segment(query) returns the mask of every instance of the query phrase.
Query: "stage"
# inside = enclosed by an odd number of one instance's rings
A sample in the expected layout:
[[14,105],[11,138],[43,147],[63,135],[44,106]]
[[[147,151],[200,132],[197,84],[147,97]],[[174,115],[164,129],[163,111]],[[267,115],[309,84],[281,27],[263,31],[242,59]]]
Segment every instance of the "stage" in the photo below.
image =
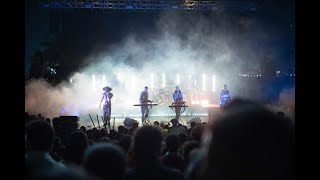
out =
[[[190,120],[201,120],[201,122],[208,122],[214,120],[219,112],[220,108],[219,104],[208,104],[204,105],[190,105],[181,115],[179,121],[182,124],[190,128]],[[155,120],[156,122],[167,124],[171,119],[175,118],[175,112],[171,108],[164,106],[154,106],[150,111],[149,116],[149,120],[152,125]],[[126,118],[131,120],[135,120],[139,122],[139,126],[142,126],[141,119],[140,108],[136,108],[136,113],[116,114],[111,113],[111,127],[114,123],[115,130],[120,125],[124,125],[124,121]],[[98,114],[92,114],[86,116],[80,116],[78,122],[79,126],[84,126],[90,129],[94,127],[94,124],[98,128],[99,123],[102,129],[103,124],[101,114],[97,115]]]

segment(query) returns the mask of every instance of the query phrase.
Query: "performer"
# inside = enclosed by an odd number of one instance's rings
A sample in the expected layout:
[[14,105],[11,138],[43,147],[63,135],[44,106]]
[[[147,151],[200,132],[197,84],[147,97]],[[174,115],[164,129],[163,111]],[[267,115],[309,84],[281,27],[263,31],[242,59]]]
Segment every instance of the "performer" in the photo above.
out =
[[[184,105],[179,103],[183,102],[183,94],[180,89],[179,86],[176,86],[176,89],[174,93],[173,94],[173,98],[175,105]],[[176,115],[175,119],[179,120],[180,115],[181,107],[175,107],[175,111]]]
[[105,91],[102,95],[101,101],[100,102],[99,109],[101,108],[101,104],[104,99],[103,112],[104,127],[106,127],[107,124],[111,130],[110,124],[111,114],[111,99],[113,96],[113,95],[110,91],[113,89],[107,86],[102,89]]
[[[149,87],[145,86],[144,91],[141,92],[139,100],[140,102],[140,104],[147,104],[147,102],[151,102],[148,99],[148,88]],[[143,125],[146,121],[148,117],[148,106],[141,106],[142,119],[142,123]]]
[[231,101],[230,95],[228,89],[227,90],[227,86],[228,85],[224,84],[224,89],[221,91],[220,96],[220,107],[224,107],[227,103]]

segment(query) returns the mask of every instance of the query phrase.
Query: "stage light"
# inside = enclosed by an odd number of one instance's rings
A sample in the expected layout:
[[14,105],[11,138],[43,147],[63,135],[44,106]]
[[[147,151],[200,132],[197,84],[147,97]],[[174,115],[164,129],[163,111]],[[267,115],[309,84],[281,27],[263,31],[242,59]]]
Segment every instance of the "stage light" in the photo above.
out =
[[208,104],[208,100],[201,100],[201,104],[205,105]]
[[165,74],[163,72],[162,76],[162,80],[163,84],[162,85],[164,89],[165,86]]
[[213,82],[212,80],[213,84],[213,92],[217,91],[216,90],[216,78],[214,74],[213,77]]
[[177,83],[179,86],[180,82],[180,77],[178,73],[177,75]]
[[203,74],[203,91],[205,91],[205,74]]

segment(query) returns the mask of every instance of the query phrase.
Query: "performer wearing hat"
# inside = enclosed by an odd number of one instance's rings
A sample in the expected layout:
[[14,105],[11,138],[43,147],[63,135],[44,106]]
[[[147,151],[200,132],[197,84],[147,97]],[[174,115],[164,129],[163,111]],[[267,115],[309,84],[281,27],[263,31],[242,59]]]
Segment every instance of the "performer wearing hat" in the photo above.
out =
[[102,89],[105,91],[102,95],[102,96],[99,107],[100,110],[102,101],[104,101],[103,112],[104,124],[104,126],[105,128],[107,124],[111,129],[110,125],[111,113],[111,99],[113,96],[113,95],[110,91],[113,89],[107,86]]

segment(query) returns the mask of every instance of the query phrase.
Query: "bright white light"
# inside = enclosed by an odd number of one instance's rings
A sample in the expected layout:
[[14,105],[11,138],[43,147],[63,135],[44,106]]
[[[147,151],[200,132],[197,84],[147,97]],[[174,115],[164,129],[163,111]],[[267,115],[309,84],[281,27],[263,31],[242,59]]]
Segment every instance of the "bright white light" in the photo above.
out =
[[151,86],[152,90],[154,86],[154,76],[155,75],[151,74]]
[[202,81],[203,86],[203,90],[205,90],[205,74],[203,74],[203,83]]
[[181,75],[177,74],[177,84],[180,84],[180,76]]
[[196,101],[192,100],[192,104],[195,104],[195,102]]
[[162,85],[164,89],[165,86],[165,74],[163,72],[162,76],[162,80],[163,84]]
[[72,78],[70,78],[70,83],[72,83]]
[[213,84],[213,92],[217,91],[216,90],[216,77],[217,76],[213,75],[213,82],[212,80]]
[[201,100],[201,104],[203,105],[207,105],[208,104],[208,100]]

